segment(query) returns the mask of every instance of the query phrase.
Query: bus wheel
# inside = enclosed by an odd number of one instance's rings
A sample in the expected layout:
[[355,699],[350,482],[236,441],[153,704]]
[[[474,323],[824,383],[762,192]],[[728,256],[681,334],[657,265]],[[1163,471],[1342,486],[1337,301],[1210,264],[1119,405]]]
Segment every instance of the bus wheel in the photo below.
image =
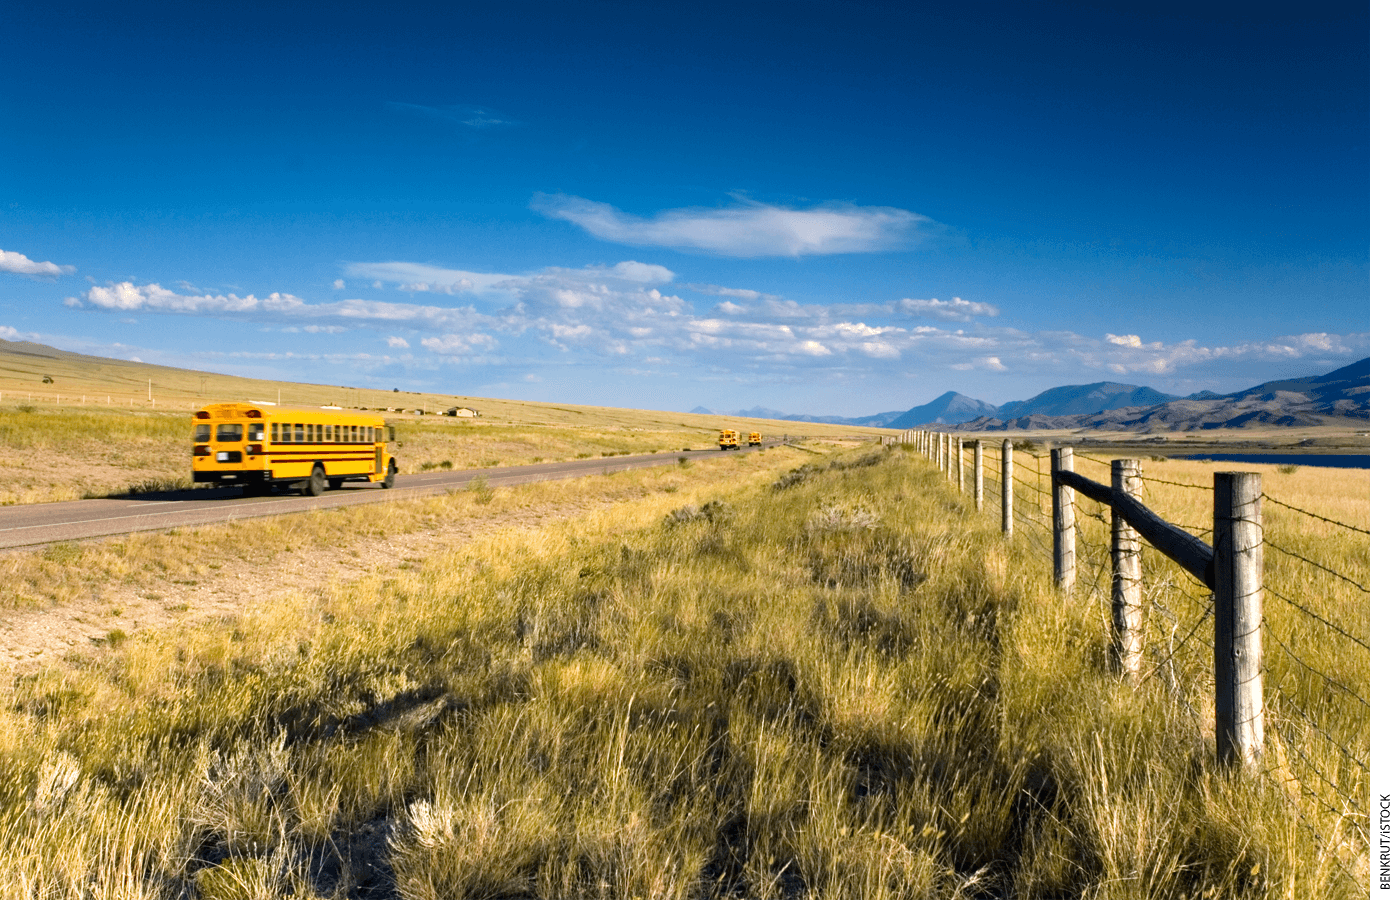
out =
[[321,465],[317,464],[313,468],[310,478],[307,480],[303,489],[304,494],[308,496],[318,496],[322,494],[325,489],[327,481],[324,471]]
[[393,487],[396,475],[396,468],[391,461],[388,467],[384,477],[381,483],[381,487],[385,489],[389,489]]

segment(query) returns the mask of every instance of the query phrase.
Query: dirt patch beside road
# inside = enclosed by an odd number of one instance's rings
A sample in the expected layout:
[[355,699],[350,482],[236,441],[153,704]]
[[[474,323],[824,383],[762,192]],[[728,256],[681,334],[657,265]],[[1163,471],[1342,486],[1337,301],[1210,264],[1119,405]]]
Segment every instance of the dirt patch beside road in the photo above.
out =
[[254,603],[277,602],[293,595],[314,596],[333,586],[369,576],[387,577],[418,566],[425,559],[497,530],[533,528],[616,503],[617,497],[600,497],[569,504],[550,503],[528,508],[510,509],[471,519],[450,521],[415,532],[380,537],[365,535],[333,548],[322,545],[282,553],[265,559],[216,562],[194,579],[178,571],[129,583],[97,585],[57,607],[0,612],[0,637],[6,650],[0,657],[0,675],[20,674],[74,657],[93,653],[141,633],[236,614]]

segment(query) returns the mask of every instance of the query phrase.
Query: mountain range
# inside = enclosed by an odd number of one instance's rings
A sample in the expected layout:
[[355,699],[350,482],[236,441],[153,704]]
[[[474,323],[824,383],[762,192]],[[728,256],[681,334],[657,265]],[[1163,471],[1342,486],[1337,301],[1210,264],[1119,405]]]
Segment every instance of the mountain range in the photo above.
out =
[[[743,417],[905,429],[933,425],[953,425],[965,430],[984,431],[1047,429],[1101,429],[1139,431],[1190,430],[1259,425],[1300,426],[1369,419],[1369,358],[1322,375],[1271,381],[1227,395],[1204,391],[1184,397],[1166,394],[1147,387],[1110,382],[1054,387],[1026,400],[995,405],[951,391],[926,404],[910,409],[852,418],[832,416],[794,415],[760,407],[731,413]],[[716,414],[699,406],[693,413]]]

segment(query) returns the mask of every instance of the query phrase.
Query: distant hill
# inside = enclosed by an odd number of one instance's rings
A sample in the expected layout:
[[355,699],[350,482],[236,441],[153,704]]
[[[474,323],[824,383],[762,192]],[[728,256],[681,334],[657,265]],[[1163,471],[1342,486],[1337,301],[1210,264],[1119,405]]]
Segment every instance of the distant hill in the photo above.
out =
[[985,416],[995,415],[998,411],[997,407],[987,402],[968,397],[957,392],[949,391],[931,402],[911,409],[888,423],[887,427],[905,429],[931,424],[957,424]]
[[1062,386],[1047,390],[1028,400],[1010,402],[999,407],[993,415],[1004,420],[1033,415],[1060,416],[1094,413],[1127,407],[1153,406],[1182,398],[1145,387],[1109,382],[1100,382],[1092,384]]
[[1140,432],[1205,430],[1265,425],[1300,426],[1369,422],[1369,358],[1322,375],[1268,382],[1224,396],[1206,392],[1150,405],[1114,408],[1075,415],[1049,415],[1037,412],[1010,418],[988,416],[960,426],[968,431],[1048,430],[1053,429],[1136,431]]

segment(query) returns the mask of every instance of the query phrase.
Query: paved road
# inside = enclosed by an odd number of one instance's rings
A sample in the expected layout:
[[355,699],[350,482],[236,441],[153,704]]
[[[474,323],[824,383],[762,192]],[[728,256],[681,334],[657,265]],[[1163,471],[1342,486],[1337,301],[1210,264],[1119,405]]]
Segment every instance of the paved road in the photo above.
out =
[[266,497],[243,497],[241,488],[213,488],[106,499],[0,507],[0,550],[128,533],[225,522],[295,512],[434,495],[462,488],[481,475],[491,487],[580,477],[637,468],[674,465],[680,456],[699,460],[723,454],[716,449],[580,460],[523,466],[399,475],[394,489],[384,490],[377,484],[350,482],[317,498],[285,493]]

